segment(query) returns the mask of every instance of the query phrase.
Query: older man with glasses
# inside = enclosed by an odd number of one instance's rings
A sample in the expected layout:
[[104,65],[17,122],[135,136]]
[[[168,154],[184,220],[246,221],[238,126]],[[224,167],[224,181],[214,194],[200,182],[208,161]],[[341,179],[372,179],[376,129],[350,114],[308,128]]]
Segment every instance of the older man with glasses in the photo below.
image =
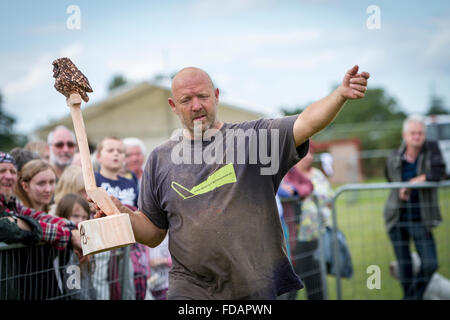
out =
[[50,163],[54,166],[56,174],[58,178],[60,177],[65,168],[71,164],[76,150],[76,139],[74,133],[64,126],[59,126],[49,133],[47,141],[49,146],[50,152]]

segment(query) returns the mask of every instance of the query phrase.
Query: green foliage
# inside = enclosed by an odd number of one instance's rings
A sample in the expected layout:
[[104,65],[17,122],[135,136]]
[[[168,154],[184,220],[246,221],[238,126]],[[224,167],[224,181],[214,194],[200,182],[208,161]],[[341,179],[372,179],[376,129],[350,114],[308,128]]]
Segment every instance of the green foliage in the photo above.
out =
[[[347,101],[335,120],[325,129],[314,136],[313,139],[317,141],[323,141],[354,138],[358,138],[361,144],[361,150],[368,150],[391,149],[398,147],[402,141],[401,133],[402,123],[407,115],[400,108],[394,98],[387,95],[384,89],[380,88],[368,89],[364,99],[352,100]],[[383,174],[384,158],[375,158],[373,159],[365,159],[363,163],[363,172],[364,176],[379,176]],[[285,115],[298,113],[306,108],[298,106],[289,110],[285,107],[280,109]]]
[[124,85],[127,84],[127,81],[123,75],[119,74],[120,75],[115,75],[108,86],[108,90],[110,91],[114,90],[114,89]]
[[345,125],[348,130],[342,130],[345,137],[356,137],[360,139],[363,150],[385,149],[394,148],[400,144],[401,138],[401,129],[403,120],[406,118],[406,114],[401,111],[394,98],[387,96],[382,88],[368,89],[364,99],[354,100],[348,101],[335,120],[325,131],[334,131],[337,127],[342,129]]
[[0,91],[0,151],[8,151],[14,147],[21,146],[25,145],[26,141],[25,136],[14,133],[13,127],[16,121],[14,117],[6,113],[3,109],[3,97]]
[[335,123],[347,123],[375,121],[398,120],[402,120],[406,117],[405,113],[401,111],[395,99],[386,95],[384,89],[378,88],[373,89],[368,89],[364,98],[365,99],[349,100],[336,119]]
[[280,107],[280,109],[281,113],[285,116],[296,115],[296,114],[300,114],[304,109],[303,107],[296,107],[292,108],[286,107]]
[[435,115],[450,114],[449,109],[445,106],[444,101],[441,97],[432,94],[431,99],[430,106],[426,114],[427,115]]
[[155,82],[159,82],[167,79],[170,80],[171,80],[175,77],[176,73],[177,72],[168,73],[170,72],[166,72],[164,73],[158,73],[153,76],[151,80],[151,81]]

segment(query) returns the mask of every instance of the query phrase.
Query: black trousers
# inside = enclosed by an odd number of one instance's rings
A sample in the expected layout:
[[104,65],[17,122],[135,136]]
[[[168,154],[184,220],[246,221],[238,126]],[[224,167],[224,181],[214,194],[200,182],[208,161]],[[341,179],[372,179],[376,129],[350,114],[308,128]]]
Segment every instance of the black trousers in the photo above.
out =
[[[323,300],[321,273],[319,261],[314,258],[314,254],[318,247],[318,239],[310,241],[297,241],[295,247],[294,254],[292,258],[295,272],[301,279],[305,285],[308,300]],[[295,290],[288,293],[286,297],[289,300],[296,300],[297,291]]]

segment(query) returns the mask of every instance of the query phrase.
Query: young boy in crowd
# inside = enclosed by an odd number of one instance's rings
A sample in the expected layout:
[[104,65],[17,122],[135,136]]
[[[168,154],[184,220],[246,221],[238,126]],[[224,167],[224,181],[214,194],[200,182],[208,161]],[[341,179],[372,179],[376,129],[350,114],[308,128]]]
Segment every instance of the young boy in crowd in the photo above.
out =
[[[125,163],[125,147],[122,141],[118,137],[108,136],[103,139],[97,146],[97,161],[100,165],[100,171],[95,173],[96,182],[97,186],[103,187],[109,195],[112,195],[124,204],[130,206],[134,211],[137,207],[138,195],[138,184],[133,180],[125,178],[119,175]],[[134,269],[134,280],[136,299],[141,301],[145,296],[147,279],[149,275],[149,271],[148,248],[141,244],[136,243],[131,246],[130,251]],[[114,289],[111,293],[111,299],[115,299]]]
[[99,172],[95,172],[95,176],[97,185],[103,187],[109,195],[112,195],[126,205],[137,207],[138,191],[138,186],[133,180],[122,177],[119,174],[124,166],[125,160],[125,146],[119,138],[113,137],[105,137],[97,146],[97,161],[100,165],[100,169]]

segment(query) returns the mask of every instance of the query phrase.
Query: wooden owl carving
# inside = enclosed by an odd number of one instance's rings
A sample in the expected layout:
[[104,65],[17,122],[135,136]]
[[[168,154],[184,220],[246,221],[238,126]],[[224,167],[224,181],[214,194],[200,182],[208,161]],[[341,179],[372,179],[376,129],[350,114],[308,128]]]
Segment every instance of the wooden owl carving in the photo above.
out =
[[78,93],[82,98],[85,102],[88,102],[89,98],[86,92],[93,92],[88,80],[85,75],[81,72],[69,58],[63,57],[53,61],[53,76],[55,79],[55,84],[54,86],[58,92],[62,93],[68,99],[71,93]]

